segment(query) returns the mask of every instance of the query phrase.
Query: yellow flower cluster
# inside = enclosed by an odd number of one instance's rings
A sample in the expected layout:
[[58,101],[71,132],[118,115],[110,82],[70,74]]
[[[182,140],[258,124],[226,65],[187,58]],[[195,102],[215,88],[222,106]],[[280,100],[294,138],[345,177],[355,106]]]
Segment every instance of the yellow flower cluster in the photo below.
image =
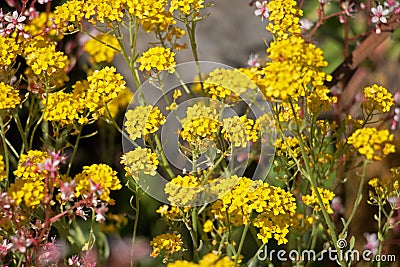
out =
[[164,189],[165,193],[169,195],[168,199],[172,205],[177,206],[189,206],[193,204],[192,201],[196,199],[197,194],[203,190],[203,187],[195,176],[191,175],[182,176],[178,175],[178,176],[174,178],[169,182],[166,185]]
[[188,107],[186,113],[186,117],[181,121],[182,125],[182,129],[180,132],[181,137],[185,140],[189,142],[195,142],[201,139],[208,138],[214,140],[214,136],[218,131],[220,124],[219,120],[219,116],[216,109],[208,107],[203,104],[196,104],[191,107]]
[[235,69],[234,70],[228,69],[216,69],[209,73],[208,78],[204,81],[203,86],[204,91],[208,94],[214,99],[225,100],[232,102],[238,100],[239,96],[244,93],[249,89],[255,89],[256,85],[245,75],[241,72]]
[[391,168],[391,177],[387,179],[372,178],[368,183],[374,190],[374,192],[370,192],[369,196],[373,204],[376,204],[382,201],[386,203],[387,199],[391,197],[396,197],[400,195],[400,167],[395,167],[397,168]]
[[106,103],[113,99],[117,97],[118,93],[126,88],[122,75],[116,72],[116,68],[107,66],[102,69],[94,71],[87,79],[89,88],[84,91],[84,98],[86,103],[86,107],[92,112],[99,108],[103,107]]
[[83,49],[89,54],[89,62],[96,64],[102,62],[111,63],[115,56],[119,51],[121,49],[117,39],[113,36],[108,34],[102,34],[98,36],[97,35],[96,39],[91,39],[85,44]]
[[187,15],[194,11],[198,11],[204,7],[203,2],[204,4],[204,0],[172,0],[170,4],[169,12],[173,12],[176,10],[178,10]]
[[125,124],[126,131],[127,131],[131,140],[133,141],[141,137],[147,137],[150,133],[154,133],[158,130],[160,126],[164,124],[166,119],[164,115],[161,112],[157,106],[153,107],[150,105],[145,106],[138,106],[134,109],[128,110],[125,115],[126,119]]
[[[318,191],[322,199],[322,201],[326,210],[329,214],[333,214],[334,213],[331,207],[330,202],[334,197],[335,195],[333,192],[328,189],[320,188],[318,188]],[[316,193],[313,187],[312,189],[311,187],[312,191],[311,195],[308,195],[302,196],[302,200],[305,204],[313,207],[315,211],[321,211],[321,207],[319,204]]]
[[0,34],[0,48],[1,46],[0,53],[0,66],[8,66],[15,61],[15,59],[20,49],[19,45],[16,42],[15,38],[4,37]]
[[249,119],[244,116],[239,117],[235,115],[234,117],[228,118],[223,119],[222,128],[221,132],[224,136],[225,139],[233,144],[233,146],[240,147],[246,147],[249,141],[256,142],[258,138],[258,134],[256,129],[254,127],[255,125],[253,120]]
[[157,257],[161,254],[164,254],[163,262],[166,263],[171,255],[182,250],[182,247],[183,243],[181,239],[181,235],[179,234],[162,234],[157,236],[149,243],[152,247],[152,251],[150,255],[152,257]]
[[[286,236],[289,232],[288,228],[293,224],[292,219],[296,209],[296,204],[295,199],[291,193],[286,191],[281,188],[268,185],[260,180],[256,181],[243,177],[239,181],[235,187],[222,197],[211,206],[211,212],[217,220],[226,221],[226,214],[229,214],[230,224],[237,226],[244,225],[252,222],[254,226],[260,229],[257,236],[263,243],[267,243],[269,239],[274,238],[279,244],[288,243]],[[225,226],[229,223],[225,221]]]
[[24,48],[24,56],[26,60],[27,65],[31,68],[34,74],[39,75],[45,74],[50,77],[55,74],[65,69],[68,65],[68,59],[66,55],[62,52],[56,51],[56,47],[54,43],[50,43],[41,36],[37,36],[29,41],[27,45]]
[[96,24],[96,20],[101,23],[112,21],[116,21],[118,22],[122,20],[124,14],[122,12],[124,7],[123,5],[127,0],[87,0],[83,8],[85,14],[85,18],[89,20],[92,24]]
[[393,134],[390,134],[389,130],[378,130],[375,128],[361,128],[363,129],[358,129],[348,138],[347,143],[352,145],[360,154],[364,155],[366,159],[371,160],[381,160],[385,156],[391,153],[395,153],[395,146],[391,142],[394,138]]
[[91,189],[92,185],[91,182],[98,186],[101,191],[100,199],[110,204],[114,204],[114,200],[110,198],[110,194],[111,190],[118,190],[122,188],[122,186],[117,176],[117,172],[115,171],[109,166],[105,164],[94,164],[90,166],[84,166],[83,171],[75,176],[74,179],[76,183],[75,193],[76,197],[83,196],[83,197],[87,194],[93,193]]
[[[28,22],[29,23],[24,26],[24,31],[28,33],[31,36],[42,35],[45,31],[50,37],[51,35],[52,40],[58,40],[63,38],[63,34],[59,31],[56,29],[52,29],[54,26],[54,13],[41,12],[38,17],[34,18]],[[48,31],[48,29],[51,29],[53,30]]]
[[127,0],[128,13],[132,15],[139,19],[140,22],[145,31],[149,32],[152,30],[156,31],[157,30],[166,31],[167,27],[176,23],[170,12],[166,12],[167,0]]
[[70,29],[68,30],[73,30],[74,27],[70,27],[69,25],[70,23],[74,24],[81,21],[83,18],[85,14],[84,9],[84,1],[80,0],[69,0],[63,4],[56,7],[54,13],[54,22],[64,28],[63,30]]
[[118,96],[119,92],[126,90],[125,83],[122,76],[116,72],[115,67],[106,67],[100,70],[97,70],[88,77],[86,81],[79,81],[74,85],[72,87],[74,91],[67,93],[60,91],[48,94],[46,99],[41,102],[45,106],[44,119],[50,121],[60,122],[61,126],[74,124],[76,122],[83,124],[87,123],[90,115],[95,119],[97,118],[97,114],[93,114],[96,112],[100,114],[104,113],[104,105]]
[[[323,85],[325,80],[331,78],[319,69],[327,66],[327,62],[324,60],[322,50],[318,48],[313,44],[307,43],[301,36],[291,35],[290,37],[277,41],[271,43],[267,51],[272,62],[268,62],[263,70],[265,76],[259,83],[264,94],[268,97],[280,98],[285,100],[289,97],[296,99],[301,96],[307,96],[311,93],[306,85],[310,84],[317,88],[326,89]],[[322,90],[324,96],[318,102],[330,101],[329,97],[326,100],[326,90]]]
[[171,52],[170,48],[165,48],[156,46],[158,47],[153,47],[144,52],[140,58],[136,61],[140,64],[139,70],[144,70],[148,71],[152,70],[156,72],[159,72],[164,70],[168,70],[169,72],[173,72],[175,68],[173,68],[176,64],[174,59],[175,53]]
[[126,90],[121,90],[116,98],[107,103],[107,107],[110,113],[111,117],[115,118],[120,110],[123,109],[124,109],[124,111],[130,102],[133,96],[133,93],[128,89],[124,89]]
[[19,96],[19,92],[11,86],[4,83],[5,82],[0,82],[0,110],[5,109],[12,109],[16,107],[16,106],[20,104],[21,100]]
[[8,194],[11,198],[15,200],[15,204],[18,205],[23,201],[29,207],[33,208],[37,206],[44,201],[44,187],[45,189],[44,180],[48,171],[43,171],[39,170],[38,165],[44,163],[46,159],[49,155],[45,152],[35,150],[31,150],[26,154],[22,154],[17,168],[14,172],[16,178],[15,183],[11,184],[8,190]]
[[389,112],[391,107],[394,103],[394,99],[391,93],[387,91],[387,89],[383,87],[376,84],[373,85],[365,88],[364,91],[364,95],[367,100],[366,105],[367,110],[370,111],[375,110],[375,109],[382,112]]
[[233,261],[227,256],[220,256],[216,254],[212,253],[207,253],[209,254],[204,255],[202,259],[197,263],[189,262],[185,260],[181,260],[173,262],[168,264],[167,267],[233,267],[235,266]]
[[301,34],[300,21],[299,17],[303,15],[303,11],[297,8],[297,4],[295,0],[276,0],[268,2],[269,19],[269,23],[266,28],[269,31],[276,37],[276,40],[286,39],[290,34],[298,35]]
[[6,179],[8,178],[6,174],[5,165],[4,160],[3,162],[3,157],[4,156],[0,155],[0,182],[1,182]]
[[125,169],[128,176],[132,176],[134,179],[138,179],[141,172],[154,176],[156,173],[157,167],[159,162],[155,153],[152,153],[150,149],[138,147],[133,150],[126,153],[121,157],[121,163],[125,165]]
[[76,120],[78,123],[83,124],[88,121],[81,115],[83,106],[84,104],[81,98],[76,94],[70,93],[66,93],[62,91],[57,92],[48,94],[47,99],[43,101],[43,105],[47,105],[43,117],[44,120],[49,121],[55,121],[60,122],[61,126],[68,125],[73,125]]
[[[277,138],[275,142],[276,151],[276,155],[279,157],[283,157],[284,156],[292,158],[297,158],[301,155],[300,142],[297,137],[289,136],[283,139],[281,138]],[[303,139],[305,139],[305,136],[303,136]]]

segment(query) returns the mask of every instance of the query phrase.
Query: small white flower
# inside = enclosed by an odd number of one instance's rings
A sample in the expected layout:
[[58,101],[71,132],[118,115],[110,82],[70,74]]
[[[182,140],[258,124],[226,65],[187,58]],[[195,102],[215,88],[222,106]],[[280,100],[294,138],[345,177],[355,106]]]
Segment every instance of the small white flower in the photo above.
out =
[[263,2],[257,1],[256,4],[256,8],[257,8],[254,13],[255,13],[256,16],[261,16],[262,21],[264,18],[266,19],[270,18],[269,17],[268,3],[267,1],[261,1]]
[[251,54],[249,57],[248,62],[247,60],[247,65],[250,67],[260,67],[260,59],[258,55],[259,54]]
[[396,8],[400,6],[399,2],[394,0],[389,0],[384,2],[384,6],[389,9],[390,13],[391,12],[396,9]]
[[312,21],[306,18],[302,18],[301,20],[300,18],[300,25],[301,23],[300,27],[302,30],[306,30],[306,31],[311,29],[314,24]]
[[365,239],[366,237],[367,243],[364,247],[365,249],[370,251],[375,255],[377,254],[379,246],[379,241],[376,233],[368,234],[370,233],[364,233],[364,235]]
[[371,10],[372,17],[371,19],[372,23],[378,24],[381,23],[387,23],[387,18],[386,16],[390,13],[389,9],[384,9],[382,5],[378,5],[377,7],[372,7]]
[[25,26],[21,23],[24,22],[26,19],[26,17],[21,15],[21,17],[16,10],[12,14],[8,13],[4,18],[5,22],[9,22],[6,27],[7,30],[12,30],[15,28],[21,31],[23,30],[23,26]]

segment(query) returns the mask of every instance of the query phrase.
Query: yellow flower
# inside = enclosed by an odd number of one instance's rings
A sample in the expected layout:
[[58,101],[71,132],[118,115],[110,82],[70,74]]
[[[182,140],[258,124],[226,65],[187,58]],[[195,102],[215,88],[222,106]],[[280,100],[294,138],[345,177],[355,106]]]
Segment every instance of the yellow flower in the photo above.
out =
[[358,129],[348,138],[347,143],[352,145],[358,152],[366,157],[366,159],[381,160],[385,156],[391,153],[395,153],[395,146],[390,143],[394,138],[393,134],[390,134],[389,130],[378,130],[375,128],[361,128],[363,129]]
[[[329,189],[319,188],[318,187],[318,191],[322,199],[325,208],[329,214],[333,214],[334,212],[331,207],[330,205],[330,201],[334,198],[335,194],[331,191]],[[321,207],[319,204],[315,190],[312,187],[312,193],[313,194],[309,195],[302,196],[302,200],[306,205],[313,206],[313,207],[315,211],[321,211]]]
[[35,181],[44,179],[47,171],[38,171],[38,164],[44,163],[49,156],[47,152],[36,150],[30,150],[25,154],[21,154],[19,161],[18,167],[14,172],[14,174],[17,178],[28,181],[28,180]]
[[16,107],[16,106],[20,104],[21,100],[19,96],[19,92],[11,86],[4,83],[5,82],[0,82],[0,110],[5,109],[12,109]]
[[203,2],[204,4],[204,0],[172,0],[170,4],[169,12],[173,12],[176,10],[178,10],[187,15],[188,15],[192,12],[194,12],[198,11],[204,7]]
[[147,137],[150,133],[154,133],[158,130],[160,126],[164,124],[166,119],[164,115],[161,112],[158,107],[153,107],[150,105],[145,106],[138,106],[132,110],[131,109],[126,112],[126,116],[125,127],[128,133],[131,140],[133,141],[141,137]]
[[136,61],[140,64],[139,69],[148,71],[152,70],[156,72],[162,71],[168,69],[169,72],[173,72],[175,68],[173,68],[176,64],[174,59],[175,53],[168,48],[158,47],[153,47],[142,53],[144,54]]
[[240,147],[246,147],[249,141],[256,142],[258,138],[257,133],[253,126],[254,125],[254,121],[243,116],[242,117],[234,116],[235,117],[223,119],[222,128],[221,133],[224,134],[224,138],[233,144],[233,146]]
[[23,201],[29,207],[33,208],[37,206],[44,201],[44,182],[41,180],[28,180],[16,179],[15,183],[11,184],[8,190],[8,195],[15,200],[15,204],[18,205]]
[[101,23],[112,21],[120,22],[124,14],[122,12],[124,7],[123,5],[127,0],[87,0],[83,8],[83,12],[85,13],[85,18],[87,19],[92,18],[89,20],[92,24],[96,24],[97,21]]
[[15,38],[4,37],[0,34],[0,48],[1,46],[0,53],[0,66],[8,66],[15,62],[16,57],[20,49],[19,45],[16,42]]
[[269,31],[279,40],[281,39],[285,39],[291,34],[301,34],[300,21],[299,17],[302,16],[302,10],[298,9],[296,1],[292,0],[275,0],[268,2],[269,18],[269,23],[266,28]]
[[203,227],[203,231],[207,233],[208,232],[212,232],[213,228],[213,222],[211,220],[207,220],[204,224]]
[[193,142],[197,141],[201,139],[208,138],[214,140],[215,138],[214,136],[218,131],[220,124],[219,120],[219,116],[216,109],[212,107],[208,107],[203,104],[196,104],[191,107],[187,107],[186,116],[182,121],[182,130],[180,134],[183,139],[189,142]]
[[24,49],[24,54],[26,61],[27,65],[31,68],[34,74],[39,75],[46,75],[50,77],[56,73],[61,71],[68,67],[69,62],[67,56],[62,52],[56,50],[56,45],[47,41],[41,36],[37,36],[30,40]]
[[169,182],[166,185],[164,189],[165,193],[169,195],[168,198],[172,205],[179,206],[188,206],[194,204],[193,202],[196,198],[197,194],[201,192],[204,187],[200,183],[196,177],[192,175],[182,176],[178,175],[178,176],[174,178]]
[[157,236],[149,243],[152,247],[152,251],[150,255],[152,257],[158,257],[162,252],[165,255],[162,262],[166,263],[171,255],[182,250],[182,247],[183,243],[181,239],[181,235],[179,234],[162,234]]
[[230,102],[234,102],[238,100],[240,95],[246,92],[247,90],[256,88],[256,85],[244,74],[240,71],[235,69],[232,70],[228,69],[216,69],[209,73],[209,77],[205,80],[203,84],[203,88],[213,99],[226,100]]
[[130,102],[133,96],[133,93],[128,89],[124,89],[119,92],[118,96],[109,102],[108,101],[107,107],[109,111],[111,116],[114,118],[117,116],[118,112],[122,109],[126,109],[126,108]]
[[[117,176],[117,172],[115,171],[109,166],[105,164],[94,164],[90,166],[84,166],[82,173],[77,174],[74,178],[76,185],[76,197],[83,196],[83,198],[86,194],[97,193],[101,192],[100,199],[110,204],[114,204],[114,200],[110,198],[110,194],[111,190],[118,190],[122,188],[122,186]],[[92,192],[92,186],[91,182],[99,186],[99,192]]]
[[6,174],[5,165],[4,160],[3,162],[3,157],[4,156],[0,155],[0,182],[1,182],[6,179],[8,178]]
[[84,11],[84,7],[85,3],[83,0],[68,0],[70,1],[66,1],[63,5],[56,6],[54,13],[54,20],[55,24],[60,25],[62,30],[66,30],[68,26],[70,22],[71,23],[74,24],[81,21],[85,15]]
[[[48,31],[48,36],[49,36],[53,39],[59,40],[63,38],[64,37],[61,31],[59,31],[53,26],[55,26],[54,21],[54,13],[41,12],[38,17],[35,18],[29,21],[24,27],[24,31],[28,33],[31,36],[35,36],[41,34]],[[49,30],[47,29],[53,29],[51,30],[47,31]]]
[[98,36],[97,35],[96,39],[91,39],[85,44],[83,49],[89,54],[89,62],[97,64],[97,63],[104,62],[111,63],[115,56],[119,51],[121,49],[117,39],[113,36],[108,34],[102,34]]
[[364,95],[367,100],[366,105],[367,110],[371,110],[375,109],[382,112],[389,112],[391,107],[394,103],[394,99],[391,93],[387,91],[387,89],[383,87],[376,84],[373,85],[365,88],[364,91]]
[[137,148],[124,154],[121,158],[121,163],[125,165],[125,169],[128,175],[132,176],[134,179],[138,179],[141,172],[154,176],[156,173],[157,167],[159,162],[155,153],[152,153],[150,149],[146,148],[137,147]]
[[209,253],[205,255],[204,255],[202,259],[200,260],[198,264],[191,262],[190,262],[183,260],[179,260],[168,264],[167,267],[233,267],[235,266],[233,261],[227,256],[218,255],[213,253]]

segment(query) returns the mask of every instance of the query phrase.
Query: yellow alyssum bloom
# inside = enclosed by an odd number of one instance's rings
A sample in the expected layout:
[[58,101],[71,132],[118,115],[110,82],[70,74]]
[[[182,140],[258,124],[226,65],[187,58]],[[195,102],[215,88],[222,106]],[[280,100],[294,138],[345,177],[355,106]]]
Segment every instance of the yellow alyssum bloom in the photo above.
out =
[[165,70],[172,72],[174,71],[173,67],[176,65],[175,58],[174,60],[175,53],[171,52],[170,48],[165,48],[156,46],[158,47],[153,47],[144,52],[140,58],[136,61],[140,64],[139,70],[143,70],[150,71],[152,70],[157,72]]
[[358,129],[348,138],[347,143],[352,145],[360,154],[364,155],[366,159],[371,160],[381,160],[385,156],[391,153],[395,153],[395,146],[391,143],[394,137],[393,134],[390,134],[389,130],[378,130],[375,128],[361,128],[363,129]]
[[34,150],[30,150],[25,154],[21,154],[19,161],[18,167],[14,172],[15,177],[24,180],[28,180],[35,181],[44,179],[47,171],[38,171],[38,164],[42,164],[49,157],[48,153],[44,151]]
[[185,140],[189,142],[195,142],[201,139],[208,138],[213,140],[215,139],[215,135],[218,131],[221,124],[219,120],[219,115],[216,109],[205,105],[200,103],[187,108],[186,117],[182,119],[182,129],[180,132],[181,137]]
[[62,52],[56,51],[56,47],[54,43],[50,43],[41,36],[37,36],[30,40],[24,48],[24,54],[26,61],[27,65],[31,68],[34,74],[39,75],[45,74],[43,75],[51,76],[58,72],[62,71],[68,66],[69,62],[67,56]]
[[155,237],[150,243],[152,247],[152,251],[150,255],[150,256],[155,258],[156,257],[160,255],[160,253],[164,252],[165,254],[163,261],[165,264],[171,255],[177,252],[182,250],[183,243],[180,234],[174,234],[176,233],[172,234],[162,234]]
[[129,135],[130,139],[133,141],[138,138],[144,137],[146,138],[150,133],[154,133],[158,130],[160,126],[164,124],[166,119],[164,115],[161,112],[157,106],[153,107],[150,105],[145,106],[138,106],[134,109],[128,110],[125,115],[126,116],[125,127],[126,130]]
[[70,0],[68,1],[67,1],[63,4],[56,7],[54,13],[54,20],[55,24],[59,25],[64,28],[65,31],[70,22],[74,24],[81,21],[83,18],[85,14],[84,12],[84,8],[85,2],[81,0]]
[[285,39],[293,34],[297,35],[301,34],[300,21],[299,17],[303,15],[303,11],[297,8],[297,3],[293,0],[276,0],[268,2],[269,18],[269,23],[266,28],[269,31],[275,36],[277,40]]
[[15,62],[16,57],[20,50],[20,46],[16,42],[15,38],[4,37],[0,34],[0,48],[1,46],[0,53],[0,66],[8,66]]
[[203,86],[204,91],[210,95],[213,99],[226,100],[233,102],[239,99],[239,96],[247,91],[247,90],[256,88],[256,84],[251,81],[247,76],[240,71],[236,69],[220,69],[218,68],[209,73],[207,79],[204,81]]
[[193,200],[195,200],[198,193],[199,193],[203,190],[203,186],[201,186],[200,182],[195,176],[191,175],[182,176],[178,175],[178,176],[174,178],[169,182],[166,185],[164,189],[165,193],[169,195],[168,198],[172,205],[179,206],[188,206],[192,204]]
[[44,202],[44,191],[45,189],[43,180],[25,180],[19,179],[14,182],[16,183],[11,184],[8,190],[8,195],[15,200],[15,204],[18,205],[23,201],[29,207],[33,208]]
[[[318,187],[318,191],[322,199],[325,208],[329,214],[333,214],[334,213],[330,205],[330,201],[334,198],[335,194],[331,191],[329,189],[319,188]],[[316,193],[314,189],[315,188],[311,188],[312,192],[311,195],[308,195],[302,196],[302,200],[305,204],[313,207],[315,211],[321,211],[321,207],[319,204]]]
[[5,82],[0,82],[0,110],[5,109],[12,109],[19,105],[21,101],[18,90],[17,90],[13,87],[4,83]]
[[5,165],[4,160],[3,162],[3,157],[4,156],[0,155],[0,182],[1,182],[6,179],[8,178],[6,174]]
[[191,14],[190,13],[198,11],[204,7],[203,2],[204,4],[204,0],[172,0],[170,4],[169,12],[173,12],[176,10],[178,10],[187,15]]
[[230,142],[236,147],[246,147],[249,141],[257,142],[258,137],[257,132],[254,128],[254,121],[243,116],[239,117],[235,115],[234,117],[228,118],[223,119],[221,132],[226,140]]
[[83,10],[85,14],[85,18],[89,20],[92,24],[96,24],[98,22],[102,23],[106,22],[115,21],[120,22],[124,15],[123,11],[125,0],[87,0],[83,6]]
[[286,235],[290,232],[288,229],[293,223],[292,217],[294,216],[296,208],[296,201],[292,194],[278,187],[271,186],[259,180],[255,182],[248,178],[241,177],[236,185],[211,206],[211,212],[217,220],[226,221],[226,213],[228,213],[230,222],[233,226],[239,226],[251,223],[260,230],[257,236],[263,243],[267,243],[269,239],[274,238],[280,244],[287,243]]
[[96,64],[102,62],[111,63],[114,58],[114,56],[118,53],[121,48],[118,41],[114,36],[107,34],[103,34],[91,39],[84,45],[83,49],[89,54],[89,62]]
[[189,262],[185,260],[179,260],[168,264],[167,267],[233,267],[235,266],[233,261],[227,256],[219,255],[213,253],[209,253],[205,255],[204,255],[202,259],[197,263]]
[[110,194],[111,190],[118,190],[122,188],[120,181],[117,176],[117,172],[115,171],[109,166],[105,164],[94,164],[90,166],[84,166],[83,171],[75,176],[74,179],[76,183],[75,193],[76,197],[83,196],[83,197],[87,194],[94,193],[96,192],[92,192],[92,186],[91,182],[98,186],[101,193],[100,199],[110,204],[114,204],[114,200],[110,198]]
[[107,103],[107,109],[109,110],[110,114],[113,118],[115,118],[120,110],[122,109],[126,109],[126,108],[130,102],[133,96],[133,93],[127,88],[128,89],[121,90],[116,98]]
[[46,28],[51,29],[53,30],[48,31],[48,35],[53,39],[53,38],[59,40],[63,38],[64,37],[61,31],[59,31],[53,26],[55,26],[54,21],[54,13],[41,12],[38,17],[35,18],[29,21],[24,27],[24,31],[28,33],[31,36],[35,36],[43,33]]
[[121,163],[125,165],[125,169],[128,176],[132,176],[134,179],[138,179],[141,172],[154,176],[156,173],[157,167],[159,162],[156,154],[151,152],[151,150],[147,148],[138,147],[133,150],[126,153],[121,157]]
[[392,94],[385,88],[376,84],[372,84],[374,85],[364,88],[364,95],[367,100],[366,103],[366,109],[371,110],[375,109],[382,112],[389,112],[391,107],[394,103],[394,99]]

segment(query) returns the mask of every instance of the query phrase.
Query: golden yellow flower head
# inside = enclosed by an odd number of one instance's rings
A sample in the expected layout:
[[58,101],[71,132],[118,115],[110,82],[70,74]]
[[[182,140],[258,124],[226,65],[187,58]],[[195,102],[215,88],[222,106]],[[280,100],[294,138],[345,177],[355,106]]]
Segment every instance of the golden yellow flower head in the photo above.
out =
[[164,70],[168,70],[169,72],[173,72],[175,68],[173,68],[176,64],[174,57],[175,53],[168,48],[159,47],[153,47],[144,52],[140,58],[136,61],[140,64],[139,69],[141,70],[145,70],[149,72],[152,70],[156,72],[159,72]]
[[138,106],[134,108],[136,109],[131,109],[126,112],[126,117],[125,126],[126,130],[130,138],[133,142],[136,138],[147,137],[150,133],[154,133],[158,130],[160,126],[164,124],[166,119],[164,115],[161,112],[157,106],[153,107],[150,105],[145,106]]
[[[318,187],[318,191],[321,196],[325,208],[329,214],[333,214],[334,212],[332,209],[330,205],[330,201],[334,198],[335,194],[331,191],[329,189],[319,188]],[[315,190],[312,187],[312,194],[310,195],[306,195],[302,196],[302,200],[305,204],[313,207],[315,211],[321,211],[321,208],[319,204]]]
[[121,163],[125,165],[125,169],[128,176],[132,176],[135,180],[139,178],[140,173],[148,174],[154,176],[156,173],[157,167],[159,162],[155,153],[152,153],[150,149],[138,147],[133,150],[126,153],[121,157]]
[[0,155],[0,182],[1,182],[6,179],[8,178],[6,174],[5,165],[4,160],[3,162],[3,157],[4,156]]
[[171,13],[175,11],[176,10],[178,10],[183,13],[187,15],[191,14],[193,12],[197,12],[204,7],[203,2],[204,4],[204,0],[172,0],[170,4],[170,6],[169,10]]
[[[105,164],[94,164],[90,166],[84,166],[83,171],[75,176],[74,179],[76,184],[75,193],[76,197],[83,196],[94,193],[100,194],[99,198],[104,201],[110,204],[114,204],[114,200],[110,198],[110,194],[111,190],[118,190],[122,188],[120,181],[117,176],[117,172],[115,171],[109,166]],[[93,184],[99,187],[99,192],[93,192],[92,189]]]
[[0,37],[0,48],[1,46],[0,53],[0,66],[8,66],[15,61],[15,59],[20,49],[19,45],[16,42],[15,38],[5,37],[4,38],[1,34]]
[[163,262],[166,263],[171,255],[177,252],[182,250],[183,242],[180,234],[163,234],[156,236],[150,243],[153,249],[150,255],[150,256],[155,258],[161,254],[164,254]]
[[111,63],[114,58],[114,56],[118,53],[121,48],[118,41],[114,36],[107,34],[102,34],[98,36],[97,35],[96,39],[92,38],[85,44],[83,49],[89,54],[89,62],[96,64],[102,62]]
[[84,5],[83,9],[85,16],[85,18],[89,20],[92,24],[96,24],[98,22],[102,23],[107,22],[115,21],[120,22],[122,19],[124,14],[123,12],[124,4],[127,0],[87,0]]
[[5,109],[12,109],[19,105],[21,101],[18,90],[9,85],[4,83],[5,82],[0,82],[0,110]]
[[377,110],[383,112],[389,112],[391,107],[394,103],[394,99],[392,94],[385,88],[376,84],[373,85],[365,88],[364,91],[364,95],[367,100],[365,104],[366,107],[368,111]]
[[375,128],[361,128],[363,129],[358,129],[348,138],[347,143],[352,145],[360,154],[364,155],[366,159],[371,160],[379,160],[383,157],[391,153],[395,153],[395,146],[391,142],[394,138],[393,134],[390,134],[389,130],[378,130]]

